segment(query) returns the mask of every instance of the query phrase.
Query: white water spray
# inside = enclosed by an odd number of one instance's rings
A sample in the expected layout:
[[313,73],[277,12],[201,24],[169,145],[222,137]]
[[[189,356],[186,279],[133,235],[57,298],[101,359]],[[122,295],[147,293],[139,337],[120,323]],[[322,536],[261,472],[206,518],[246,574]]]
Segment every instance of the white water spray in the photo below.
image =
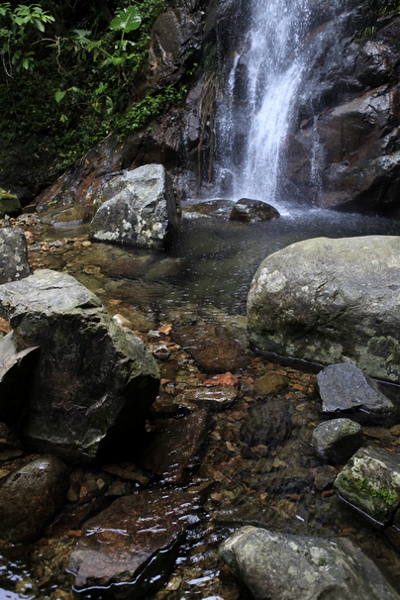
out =
[[[282,145],[286,137],[292,114],[296,93],[302,80],[303,73],[307,66],[307,53],[303,41],[308,29],[309,14],[308,5],[310,0],[252,0],[252,22],[242,54],[236,57],[228,80],[223,100],[218,110],[217,125],[218,144],[221,149],[216,168],[217,193],[221,195],[230,187],[230,194],[236,198],[244,196],[256,198],[269,202],[275,202]],[[235,90],[238,74],[243,77],[246,72],[247,88],[245,98],[238,102]],[[239,74],[240,64],[245,66]]]

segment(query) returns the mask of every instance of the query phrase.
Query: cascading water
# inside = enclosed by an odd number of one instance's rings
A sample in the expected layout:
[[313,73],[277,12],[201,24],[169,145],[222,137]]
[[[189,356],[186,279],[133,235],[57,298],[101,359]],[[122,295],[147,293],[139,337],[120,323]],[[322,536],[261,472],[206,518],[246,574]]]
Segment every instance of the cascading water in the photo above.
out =
[[241,53],[235,57],[217,113],[216,122],[217,156],[215,173],[216,193],[222,196],[229,194],[234,197],[248,196],[270,202],[276,201],[276,192],[282,152],[282,148],[292,116],[294,103],[303,75],[310,61],[311,48],[303,43],[309,28],[309,0],[252,0],[251,24]]

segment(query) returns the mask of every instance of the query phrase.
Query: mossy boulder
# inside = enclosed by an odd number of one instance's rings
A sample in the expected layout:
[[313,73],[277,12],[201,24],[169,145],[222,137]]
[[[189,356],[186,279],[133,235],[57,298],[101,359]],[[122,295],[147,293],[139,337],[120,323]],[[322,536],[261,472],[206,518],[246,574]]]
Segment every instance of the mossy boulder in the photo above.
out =
[[21,213],[22,208],[19,200],[17,196],[8,192],[2,188],[0,188],[0,218],[2,218],[6,215],[12,216],[16,216]]
[[334,486],[339,495],[347,502],[376,522],[385,525],[389,524],[400,505],[400,458],[392,456],[385,449],[369,447],[359,449],[338,476],[335,482]]

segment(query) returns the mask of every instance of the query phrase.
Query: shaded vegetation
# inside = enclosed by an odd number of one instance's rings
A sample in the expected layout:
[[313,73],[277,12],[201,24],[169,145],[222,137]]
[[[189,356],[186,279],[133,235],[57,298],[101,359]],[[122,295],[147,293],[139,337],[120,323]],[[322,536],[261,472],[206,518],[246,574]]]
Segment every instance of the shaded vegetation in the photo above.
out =
[[0,116],[0,178],[7,179],[5,169],[13,169],[13,155],[17,146],[27,143],[27,171],[33,165],[54,164],[48,175],[49,183],[58,173],[72,164],[95,144],[115,129],[123,136],[143,126],[169,103],[179,102],[185,95],[185,87],[166,87],[156,90],[146,87],[143,76],[147,69],[150,31],[155,19],[168,6],[168,0],[123,0],[113,1],[71,0],[61,3],[46,0],[38,4],[25,7],[31,15],[33,10],[44,16],[39,26],[37,17],[32,17],[25,23],[15,24],[15,32],[11,31],[18,3],[0,3],[0,30],[4,43],[2,56],[3,67],[0,71],[0,101],[2,108]]

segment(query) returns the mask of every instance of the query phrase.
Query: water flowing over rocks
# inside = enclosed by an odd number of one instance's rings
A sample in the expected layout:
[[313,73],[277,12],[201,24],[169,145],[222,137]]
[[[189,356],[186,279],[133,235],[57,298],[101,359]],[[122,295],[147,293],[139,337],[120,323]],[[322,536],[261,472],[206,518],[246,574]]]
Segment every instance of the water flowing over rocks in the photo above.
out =
[[392,520],[400,505],[400,460],[398,456],[393,456],[381,448],[368,447],[359,449],[336,478],[334,486],[336,490],[344,500],[379,524],[388,525]]
[[400,305],[397,281],[400,275],[400,237],[370,236],[366,237],[336,239],[318,238],[296,243],[266,258],[260,266],[252,282],[247,301],[248,325],[252,344],[263,350],[320,363],[328,364],[346,361],[355,363],[369,375],[377,378],[397,381],[400,374],[398,324]]
[[343,464],[358,450],[362,443],[363,439],[362,429],[361,425],[349,419],[333,419],[335,420],[320,424],[313,432],[312,442],[317,452],[320,457],[336,464]]
[[342,363],[331,365],[322,370],[317,377],[319,390],[322,401],[322,414],[331,415],[339,413],[350,412],[354,413],[354,418],[367,418],[366,415],[371,415],[371,419],[387,414],[394,410],[394,405],[379,389],[377,383],[367,376],[357,367],[350,363]]
[[0,537],[13,543],[31,540],[37,538],[54,515],[64,502],[68,486],[66,467],[58,458],[51,456],[42,456],[16,470],[3,480],[0,485]]
[[172,239],[178,233],[180,222],[180,207],[170,177],[163,166],[153,164],[140,167],[117,177],[105,188],[99,201],[105,200],[99,207],[91,223],[90,237],[94,240],[111,242],[149,248],[161,248],[170,244]]
[[27,249],[26,240],[23,231],[18,229],[0,229],[0,284],[24,278],[30,274],[30,270],[27,257]]
[[236,202],[232,209],[230,216],[230,220],[235,220],[245,222],[249,222],[270,221],[268,220],[279,218],[279,212],[272,206],[264,202],[246,198],[242,198]]
[[252,527],[241,528],[221,545],[220,552],[223,558],[249,588],[255,600],[264,600],[268,598],[279,600],[308,600],[312,598],[351,598],[355,600],[373,599],[378,600],[394,600],[400,598],[374,564],[348,539],[329,540],[316,538],[310,538],[278,533]]
[[75,577],[74,588],[80,591],[95,587],[110,588],[114,583],[117,587],[113,590],[118,593],[118,598],[132,597],[132,592],[135,598],[145,598],[162,584],[171,569],[179,546],[183,541],[187,530],[190,525],[197,522],[198,498],[192,494],[177,490],[150,490],[136,495],[132,495],[116,500],[108,509],[86,522],[82,537],[71,556],[68,569]]
[[143,414],[155,398],[159,383],[157,366],[139,339],[130,331],[119,326],[113,321],[96,296],[70,276],[47,270],[37,270],[35,274],[20,281],[0,286],[0,311],[2,316],[8,319],[13,327],[17,351],[40,345],[40,356],[35,372],[35,380],[27,399],[27,414],[21,432],[26,444],[74,460],[86,460],[94,457],[101,446],[113,442],[118,446],[125,443],[133,447],[132,439],[142,423]]

